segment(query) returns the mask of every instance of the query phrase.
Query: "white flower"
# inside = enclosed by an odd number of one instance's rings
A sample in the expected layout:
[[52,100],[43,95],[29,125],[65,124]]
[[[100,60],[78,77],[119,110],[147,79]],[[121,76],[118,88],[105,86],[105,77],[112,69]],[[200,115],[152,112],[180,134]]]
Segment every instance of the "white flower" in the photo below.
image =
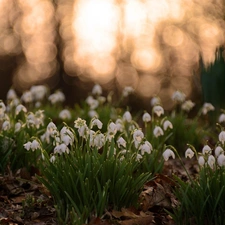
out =
[[97,133],[93,132],[92,138],[89,139],[91,139],[90,142],[91,146],[96,147],[99,149],[104,146],[105,142],[105,138],[104,134],[96,132]]
[[85,125],[86,125],[86,120],[80,119],[82,118],[77,118],[74,122],[74,126],[75,128],[79,128]]
[[221,146],[217,146],[215,149],[215,157],[218,157],[219,155],[224,153],[224,151]]
[[214,106],[210,103],[204,103],[203,107],[202,108],[202,114],[205,115],[210,111],[214,111],[215,110]]
[[94,110],[89,110],[88,115],[90,118],[94,118],[94,117],[98,118],[99,117],[98,113]]
[[189,112],[195,105],[195,103],[194,103],[190,100],[188,100],[184,102],[181,106],[182,110]]
[[6,108],[5,103],[4,105],[3,101],[0,101],[0,118],[3,118],[5,114]]
[[140,143],[141,143],[143,138],[144,138],[144,136],[143,132],[139,129],[138,130],[134,130],[133,137],[134,142],[136,149]]
[[117,119],[115,123],[116,125],[117,130],[121,132],[123,132],[124,129],[124,125],[122,120],[121,119]]
[[204,166],[205,164],[205,160],[203,156],[199,156],[198,160],[198,164],[201,166]]
[[8,93],[7,91],[7,97],[6,95],[7,100],[12,100],[17,98],[17,95],[14,89],[10,88],[12,89],[9,89]]
[[97,101],[101,104],[102,104],[106,101],[106,97],[102,96],[97,96]]
[[102,93],[102,88],[99,84],[95,84],[93,88],[92,89],[92,94],[95,95],[101,95]]
[[22,126],[22,123],[21,122],[17,122],[14,127],[14,131],[15,133],[19,132]]
[[90,132],[90,131],[87,125],[86,124],[78,128],[78,132],[80,137],[82,137],[86,139],[88,136]]
[[157,105],[153,107],[153,113],[154,113],[159,117],[164,114],[164,110],[162,106],[158,105]]
[[61,156],[61,154],[67,152],[65,153],[69,154],[69,148],[63,143],[58,145],[54,148],[54,154],[59,153]]
[[69,144],[72,145],[74,140],[73,135],[72,137],[69,135],[63,134],[65,135],[61,135],[61,141],[65,144],[66,144],[67,147]]
[[212,170],[215,164],[215,157],[213,155],[209,155],[208,160],[208,165],[209,165]]
[[107,128],[106,139],[107,140],[111,142],[112,138],[114,138],[114,137],[117,132],[117,126],[114,122],[110,122],[110,123]]
[[47,126],[47,132],[52,136],[54,136],[55,132],[57,129],[56,125],[52,122],[50,122]]
[[165,132],[168,128],[173,129],[173,125],[172,124],[169,120],[165,120],[163,124],[163,128]]
[[222,113],[219,117],[218,122],[220,123],[225,122],[225,113]]
[[143,158],[141,154],[137,154],[136,159],[137,162],[141,162],[139,161]]
[[95,118],[94,117],[91,121],[90,129],[91,127],[91,129],[95,126],[99,127],[98,128],[98,129],[102,129],[103,124],[99,119]]
[[179,91],[175,91],[172,96],[172,100],[178,103],[181,103],[185,101],[186,96],[183,92]]
[[153,149],[151,144],[147,141],[145,141],[143,145],[142,143],[139,148],[140,152],[141,150],[141,155],[144,155],[144,153],[150,154],[152,150]]
[[125,148],[126,148],[126,141],[123,139],[125,138],[119,137],[117,141],[117,144],[119,148],[122,146]]
[[25,114],[27,111],[27,110],[25,106],[21,104],[20,104],[16,106],[15,113],[17,116],[22,110]]
[[132,118],[132,117],[129,111],[126,111],[123,115],[123,120],[127,122],[131,122]]
[[37,140],[33,140],[30,147],[31,150],[34,151],[38,149],[40,149],[40,144]]
[[22,94],[21,99],[22,101],[26,103],[29,103],[33,101],[33,97],[31,92],[30,91],[26,91]]
[[160,105],[161,103],[161,99],[157,96],[156,96],[152,98],[150,103],[152,107],[153,106]]
[[30,91],[32,94],[34,100],[37,101],[41,101],[46,95],[48,90],[46,86],[42,85],[33,85],[30,90]]
[[51,104],[55,104],[59,102],[64,102],[65,100],[65,96],[61,91],[57,90],[57,91],[49,96],[48,99],[51,103]]
[[53,163],[55,162],[56,158],[53,154],[50,159],[50,162]]
[[205,145],[202,150],[202,154],[204,155],[207,154],[211,154],[212,149],[207,145]]
[[86,100],[87,104],[89,105],[90,109],[94,109],[93,110],[97,108],[99,105],[99,104],[98,100],[94,99],[93,96],[88,96]]
[[194,153],[191,148],[188,148],[185,152],[185,158],[190,158],[191,159],[194,155]]
[[122,96],[125,97],[126,97],[130,94],[134,92],[134,88],[129,86],[128,86],[124,87],[124,88],[122,92]]
[[217,157],[217,162],[220,167],[225,166],[225,155],[224,154],[220,154],[218,158]]
[[219,140],[223,145],[225,142],[225,131],[221,131],[223,132],[220,132],[219,136]]
[[151,115],[149,113],[145,112],[142,117],[143,122],[145,122],[146,123],[151,121]]
[[163,153],[163,157],[165,161],[169,161],[168,160],[171,156],[174,160],[175,159],[175,155],[173,151],[170,149],[166,149]]
[[6,131],[10,129],[11,128],[11,124],[10,123],[8,120],[5,120],[2,125],[2,130]]
[[156,138],[160,136],[163,136],[164,134],[164,133],[161,127],[157,126],[156,125],[153,131],[153,133]]
[[62,110],[59,114],[59,118],[63,120],[69,119],[67,120],[71,119],[71,114],[69,110],[67,109]]
[[31,144],[33,144],[29,141],[23,145],[25,149],[29,151],[31,148]]

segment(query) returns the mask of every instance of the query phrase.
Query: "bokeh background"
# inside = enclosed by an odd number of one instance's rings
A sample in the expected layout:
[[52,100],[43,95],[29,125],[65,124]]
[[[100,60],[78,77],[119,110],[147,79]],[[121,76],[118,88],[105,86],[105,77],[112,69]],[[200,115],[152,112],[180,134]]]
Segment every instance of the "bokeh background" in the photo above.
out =
[[65,94],[69,105],[83,98],[93,84],[98,83],[102,85],[105,91],[115,90],[118,95],[125,86],[132,86],[136,91],[137,97],[132,100],[139,104],[149,104],[149,99],[155,95],[160,96],[166,109],[171,108],[173,104],[171,97],[174,91],[180,90],[194,100],[201,101],[202,97],[201,78],[201,65],[208,66],[215,61],[216,49],[224,45],[225,21],[225,5],[223,0],[105,0],[0,0],[0,98],[5,99],[8,89],[12,86],[20,93],[36,84],[46,84],[52,89],[61,88]]

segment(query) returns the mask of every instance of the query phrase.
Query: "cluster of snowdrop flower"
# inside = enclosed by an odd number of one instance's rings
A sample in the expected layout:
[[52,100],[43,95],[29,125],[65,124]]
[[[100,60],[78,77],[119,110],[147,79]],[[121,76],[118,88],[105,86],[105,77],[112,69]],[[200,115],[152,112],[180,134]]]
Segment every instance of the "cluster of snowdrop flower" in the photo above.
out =
[[188,158],[192,158],[196,153],[196,155],[198,159],[198,163],[201,167],[209,165],[208,166],[212,169],[214,169],[216,166],[216,162],[219,167],[224,167],[225,165],[224,145],[225,143],[225,131],[221,131],[218,136],[218,142],[214,149],[207,144],[203,146],[202,151],[202,152],[198,154],[193,146],[188,147],[188,148],[185,152],[185,157]]

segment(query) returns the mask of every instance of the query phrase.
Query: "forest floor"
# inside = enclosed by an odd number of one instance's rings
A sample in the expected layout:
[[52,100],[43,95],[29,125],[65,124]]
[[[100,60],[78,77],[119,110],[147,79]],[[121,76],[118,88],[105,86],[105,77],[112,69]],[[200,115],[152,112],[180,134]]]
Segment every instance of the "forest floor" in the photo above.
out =
[[[112,210],[107,211],[101,218],[92,217],[87,225],[156,225],[175,225],[175,223],[165,210],[170,211],[179,204],[174,195],[173,190],[176,184],[173,180],[173,175],[177,175],[184,180],[188,180],[187,174],[183,167],[178,159],[166,161],[162,173],[155,176],[154,179],[145,184],[140,196],[140,203],[138,208],[131,207],[121,209],[120,211]],[[53,200],[50,194],[44,186],[38,182],[38,180],[24,169],[20,169],[16,174],[9,174],[4,176],[0,176],[0,224],[7,225],[54,225],[58,224]],[[185,167],[189,174],[194,176],[197,173],[198,167],[197,163],[192,160],[184,160]]]

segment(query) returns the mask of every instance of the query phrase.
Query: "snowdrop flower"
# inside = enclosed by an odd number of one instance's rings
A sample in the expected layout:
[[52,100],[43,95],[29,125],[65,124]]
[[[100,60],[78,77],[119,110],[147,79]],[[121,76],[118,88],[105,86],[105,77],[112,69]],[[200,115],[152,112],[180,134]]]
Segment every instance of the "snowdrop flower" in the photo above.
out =
[[7,120],[5,120],[2,125],[2,130],[6,131],[10,129],[11,127],[10,122]]
[[217,162],[220,167],[225,166],[225,155],[224,154],[220,154],[217,159]]
[[86,120],[80,119],[82,118],[77,118],[74,122],[74,126],[75,128],[79,128],[85,125],[86,125]]
[[122,92],[122,96],[124,97],[128,97],[127,96],[134,92],[134,88],[130,86],[126,86],[126,88],[125,86]]
[[220,123],[225,122],[225,113],[222,113],[219,117],[218,122]]
[[143,145],[142,143],[139,148],[140,152],[141,150],[141,155],[144,155],[144,153],[150,154],[152,150],[153,149],[151,144],[147,141],[145,141]]
[[132,118],[132,117],[129,111],[126,111],[123,115],[123,120],[127,122],[131,122]]
[[165,161],[169,161],[168,160],[171,156],[174,160],[175,159],[175,155],[173,151],[170,149],[166,149],[163,153],[163,157]]
[[99,149],[103,147],[105,143],[105,138],[104,134],[100,133],[96,132],[98,133],[94,133],[93,137],[92,135],[93,139],[90,141],[91,145],[91,146],[96,147]]
[[117,130],[121,132],[123,132],[124,129],[124,125],[122,120],[121,119],[117,119],[115,123],[116,125]]
[[15,113],[17,116],[22,110],[25,114],[27,111],[27,110],[25,106],[21,104],[20,104],[16,106]]
[[202,108],[202,114],[205,115],[210,111],[214,111],[215,110],[214,106],[210,103],[204,103],[203,107]]
[[19,132],[22,126],[22,123],[21,122],[17,122],[14,127],[14,131],[15,133]]
[[96,127],[97,125],[98,129],[102,129],[103,124],[99,119],[95,118],[94,117],[91,121],[91,127],[90,125],[91,130],[95,125]]
[[144,134],[143,133],[140,129],[136,130],[138,129],[134,130],[133,137],[134,142],[136,149],[140,143],[141,143],[143,138],[144,138]]
[[168,128],[173,129],[173,125],[172,124],[169,120],[165,120],[163,124],[163,128],[165,132]]
[[30,90],[31,94],[32,94],[33,98],[35,101],[39,101],[43,100],[43,99],[46,95],[47,94],[47,90],[48,90],[46,86],[42,85],[33,85]]
[[97,102],[98,100],[99,104],[104,104],[102,103],[106,102],[106,97],[102,96],[97,96]]
[[26,150],[29,151],[31,148],[31,144],[33,144],[29,141],[23,145]]
[[201,166],[204,166],[205,164],[205,160],[203,156],[199,156],[198,160],[198,164]]
[[213,169],[213,168],[215,164],[215,157],[213,155],[209,155],[208,160],[208,162],[207,162],[211,169]]
[[86,124],[78,128],[78,130],[79,136],[85,138],[86,140],[89,134],[90,134],[90,130]]
[[164,110],[162,106],[158,105],[157,105],[153,107],[153,113],[154,113],[159,117],[164,114]]
[[10,90],[8,91],[6,96],[7,100],[10,100],[17,99],[17,95],[14,89],[10,88],[12,89],[8,89]]
[[94,99],[93,96],[88,96],[86,100],[86,103],[89,105],[90,109],[94,110],[95,109],[99,106],[99,104],[98,100]]
[[60,154],[67,152],[65,153],[69,154],[69,148],[63,143],[62,143],[58,145],[54,148],[54,154],[60,153],[58,154],[62,155]]
[[137,154],[136,159],[137,162],[141,162],[139,161],[143,158],[141,154]]
[[99,117],[98,113],[94,110],[89,110],[88,115],[90,118],[94,118],[94,117],[98,118]]
[[31,92],[30,91],[26,91],[22,94],[21,99],[22,101],[26,103],[31,103],[33,101],[33,97]]
[[112,138],[114,138],[114,137],[117,132],[117,126],[114,122],[110,122],[110,123],[107,128],[106,139],[107,140],[111,142]]
[[163,136],[164,134],[164,133],[161,127],[157,126],[156,125],[153,131],[153,133],[156,138],[160,136]]
[[191,159],[194,155],[194,153],[191,148],[188,148],[185,152],[185,158],[190,158]]
[[142,117],[143,122],[145,122],[146,123],[151,121],[151,115],[149,113],[145,112]]
[[161,103],[161,99],[157,96],[156,96],[152,98],[150,103],[152,107],[153,106],[160,105]]
[[212,149],[208,146],[210,145],[205,145],[202,150],[202,154],[204,155],[209,154],[211,154]]
[[71,114],[69,110],[67,109],[62,110],[59,114],[59,118],[63,120],[67,120],[66,119],[70,120],[71,118]]
[[47,126],[47,131],[51,134],[53,134],[54,131],[57,130],[57,129],[56,125],[52,122],[50,122]]
[[50,159],[50,162],[53,163],[55,162],[56,158],[53,154]]
[[40,144],[37,140],[33,140],[30,147],[31,150],[34,151],[41,148],[40,145]]
[[61,129],[60,133],[60,137],[62,142],[66,144],[68,146],[69,144],[72,145],[74,141],[74,135],[71,130],[70,130],[66,127],[65,126]]
[[65,96],[62,92],[58,90],[59,91],[57,91],[49,96],[48,99],[51,103],[51,104],[55,104],[60,102],[64,102],[65,100]]
[[223,145],[225,142],[225,131],[221,131],[219,135],[219,140]]
[[123,139],[125,138],[119,137],[117,141],[117,144],[119,148],[122,146],[125,148],[126,148],[126,141]]
[[102,93],[102,88],[99,84],[95,84],[93,88],[92,89],[92,94],[95,95],[101,95]]
[[215,149],[215,157],[217,157],[217,159],[219,155],[224,153],[224,151],[221,146],[217,146]]
[[185,112],[189,112],[195,105],[196,104],[191,101],[191,100],[188,100],[184,102],[181,106],[182,110],[187,111]]
[[3,118],[5,114],[6,108],[5,103],[4,105],[3,101],[0,101],[0,118]]
[[181,103],[185,101],[186,96],[183,92],[179,91],[175,91],[172,96],[172,100],[178,103]]

